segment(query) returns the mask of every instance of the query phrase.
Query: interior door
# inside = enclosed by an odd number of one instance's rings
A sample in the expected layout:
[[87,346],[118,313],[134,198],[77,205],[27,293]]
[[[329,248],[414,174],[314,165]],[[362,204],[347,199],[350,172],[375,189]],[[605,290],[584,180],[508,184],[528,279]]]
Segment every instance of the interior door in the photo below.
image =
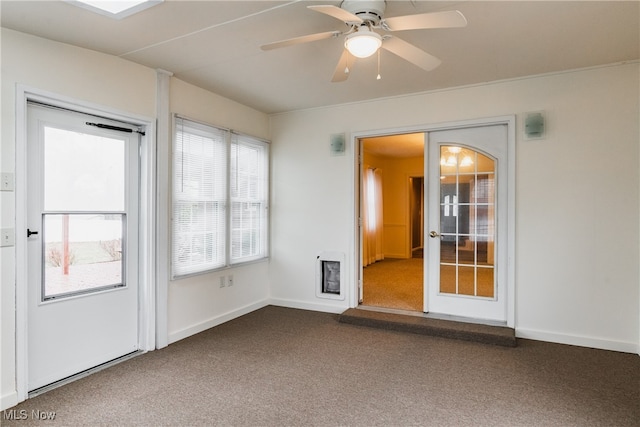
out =
[[113,129],[127,125],[87,115],[30,103],[28,107],[27,223],[28,279],[27,299],[28,391],[34,390],[135,351],[139,348],[138,317],[138,247],[139,135]]
[[428,258],[426,268],[427,291],[425,295],[425,307],[428,312],[503,322],[507,320],[506,286],[507,274],[507,146],[508,138],[506,125],[487,126],[428,132],[428,195],[429,199],[428,220]]

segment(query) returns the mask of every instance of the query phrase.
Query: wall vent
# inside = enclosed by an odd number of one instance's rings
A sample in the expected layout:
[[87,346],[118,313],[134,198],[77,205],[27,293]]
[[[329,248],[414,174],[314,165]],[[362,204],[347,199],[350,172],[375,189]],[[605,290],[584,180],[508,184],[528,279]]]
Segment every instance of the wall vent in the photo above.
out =
[[320,298],[326,298],[331,299],[344,300],[345,275],[344,270],[344,261],[345,257],[343,253],[335,252],[322,252],[317,256],[316,263],[316,296]]

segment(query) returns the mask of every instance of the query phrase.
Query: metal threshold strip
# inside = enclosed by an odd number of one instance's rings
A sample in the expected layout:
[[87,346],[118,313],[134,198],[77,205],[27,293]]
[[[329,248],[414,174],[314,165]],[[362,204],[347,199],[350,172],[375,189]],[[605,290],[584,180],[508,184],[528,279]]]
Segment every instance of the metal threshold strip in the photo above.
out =
[[108,368],[145,353],[145,351],[139,350],[122,356],[89,369],[83,371],[52,383],[38,388],[29,392],[28,394],[28,398],[32,398],[39,395],[60,387],[100,371]]

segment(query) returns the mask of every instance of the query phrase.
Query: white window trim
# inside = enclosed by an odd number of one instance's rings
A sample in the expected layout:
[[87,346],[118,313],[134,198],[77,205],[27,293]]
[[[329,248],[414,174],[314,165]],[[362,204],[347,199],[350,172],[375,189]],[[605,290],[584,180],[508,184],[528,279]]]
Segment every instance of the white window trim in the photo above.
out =
[[[214,272],[265,261],[269,259],[270,215],[269,197],[270,185],[270,141],[222,127],[196,120],[174,113],[172,123],[173,132],[171,134],[171,150],[170,197],[170,208],[171,213],[170,228],[170,241],[168,246],[170,250],[169,258],[170,262],[170,280],[180,280],[190,277],[213,273]],[[176,138],[177,124],[181,119],[195,125],[225,132],[227,149],[226,154],[227,175],[225,213],[225,260],[224,265],[182,274],[176,274],[174,267],[173,241],[174,237],[174,220],[173,216],[174,202],[174,180],[176,176],[173,168]],[[263,144],[265,150],[264,169],[264,177],[266,184],[264,198],[266,217],[263,227],[264,237],[262,253],[256,256],[246,258],[241,261],[232,261],[231,222],[231,170],[230,166],[232,138],[241,137],[256,143]]]

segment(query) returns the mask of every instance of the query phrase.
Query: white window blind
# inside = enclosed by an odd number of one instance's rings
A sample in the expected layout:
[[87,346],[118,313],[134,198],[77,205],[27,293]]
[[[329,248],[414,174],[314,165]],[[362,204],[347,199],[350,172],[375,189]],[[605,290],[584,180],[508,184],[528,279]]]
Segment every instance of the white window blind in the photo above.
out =
[[256,260],[267,257],[268,205],[268,144],[263,141],[215,127],[198,123],[176,116],[174,141],[173,172],[172,277],[179,277],[213,270],[234,264]]
[[267,238],[267,184],[268,180],[267,173],[268,145],[262,141],[233,133],[231,141],[230,166],[230,188],[231,210],[230,222],[231,232],[231,264],[248,261],[263,257],[266,252]]
[[226,132],[222,130],[197,124],[181,118],[176,118],[173,171],[174,176],[173,185],[173,275],[178,276],[191,274],[221,267],[226,264],[226,233],[227,153]]

